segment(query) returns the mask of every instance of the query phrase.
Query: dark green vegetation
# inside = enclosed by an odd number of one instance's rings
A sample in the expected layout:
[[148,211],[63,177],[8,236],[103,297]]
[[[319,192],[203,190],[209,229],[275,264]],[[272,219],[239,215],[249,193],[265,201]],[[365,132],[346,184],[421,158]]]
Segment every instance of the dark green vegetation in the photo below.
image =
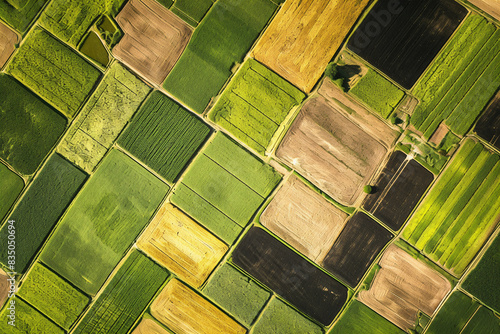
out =
[[0,18],[15,29],[20,32],[25,32],[32,21],[48,0],[0,0]]
[[238,244],[232,255],[232,261],[238,266],[260,281],[301,311],[317,320],[325,326],[329,325],[340,311],[347,299],[348,289],[344,286],[299,255],[261,228],[252,227]]
[[485,242],[496,225],[500,209],[500,167],[499,156],[491,153],[480,144],[469,138],[464,143],[451,162],[425,198],[404,230],[403,237],[434,260],[457,275],[461,274]]
[[465,328],[459,333],[464,334],[475,334],[479,333],[484,334],[495,334],[500,333],[500,320],[499,316],[495,314],[491,311],[485,307],[481,307],[474,315],[467,324]]
[[38,167],[58,140],[66,128],[66,119],[46,104],[22,85],[8,75],[0,74],[0,157],[7,162],[20,173],[27,175],[34,173]]
[[[15,220],[14,224],[16,231],[16,271],[20,273],[25,271],[51,231],[78,191],[86,178],[86,174],[82,172],[58,155],[54,154],[49,159],[40,172],[31,184],[14,210],[10,215],[9,219]],[[0,233],[0,241],[7,245],[8,226],[4,225]],[[7,252],[0,252],[0,262],[7,264]]]
[[56,108],[64,113],[68,118],[72,118],[93,88],[101,73],[69,48],[52,37],[44,30],[37,28],[27,36],[18,52],[8,66],[7,71],[17,79]]
[[104,67],[108,65],[109,61],[109,55],[106,49],[98,35],[91,30],[80,47],[80,51]]
[[229,84],[216,104],[209,114],[210,119],[228,130],[245,143],[260,153],[264,154],[273,136],[287,116],[290,110],[304,99],[304,94],[270,70],[253,59],[248,59]]
[[67,213],[63,218],[41,254],[41,258],[44,263],[88,294],[95,295],[113,269],[118,263],[137,236],[147,223],[167,192],[169,187],[123,153],[115,149],[106,156],[94,174],[86,184]]
[[0,323],[0,333],[17,334],[23,334],[30,333],[43,334],[47,333],[54,334],[65,334],[64,330],[55,324],[21,299],[17,298],[15,300],[15,311],[17,316],[16,318],[15,327],[8,324],[7,319],[7,314],[9,314],[9,310],[5,307],[0,315],[1,320]]
[[172,202],[227,243],[231,244],[250,220],[256,211],[281,179],[280,175],[269,166],[265,164],[243,149],[223,134],[218,133],[204,151],[195,160],[185,175],[181,184],[177,186],[172,197]]
[[56,274],[41,264],[37,263],[30,271],[27,278],[23,283],[18,295],[28,302],[49,318],[62,327],[68,330],[88,304],[90,299],[62,279]]
[[89,333],[94,334],[114,334],[127,333],[147,306],[152,298],[168,277],[169,273],[164,269],[155,263],[138,251],[133,251],[121,266],[75,330],[75,334]]
[[476,124],[474,130],[478,135],[488,141],[497,148],[500,149],[500,90],[492,100],[487,108]]
[[184,20],[189,24],[196,26],[202,19],[215,1],[213,0],[176,0],[174,5],[170,9],[178,16]]
[[212,130],[197,117],[169,98],[158,91],[154,91],[148,98],[119,139],[117,143],[164,177],[167,181],[172,183],[176,181],[179,175],[210,134]]
[[453,132],[459,135],[464,135],[493,96],[500,85],[500,30],[483,18],[476,15],[470,15],[451,39],[449,43],[439,55],[415,87],[413,93],[420,101],[411,119],[411,123],[428,139],[434,132],[443,120]]
[[232,315],[245,326],[249,327],[255,319],[264,305],[270,297],[270,293],[265,290],[229,264],[225,264],[217,270],[208,283],[202,290],[203,294],[211,299]]
[[24,182],[22,178],[17,175],[6,166],[2,163],[0,163],[0,223],[2,222],[4,217],[7,213],[21,192],[24,186]]
[[164,83],[164,87],[186,105],[200,114],[209,103],[212,97],[216,96],[231,74],[231,69],[235,62],[241,62],[247,52],[276,9],[276,5],[267,0],[221,0],[216,2],[203,20],[194,32],[190,41],[184,52]]
[[115,22],[107,15],[103,15],[96,23],[95,27],[103,39],[110,48],[115,45],[123,34],[122,32]]

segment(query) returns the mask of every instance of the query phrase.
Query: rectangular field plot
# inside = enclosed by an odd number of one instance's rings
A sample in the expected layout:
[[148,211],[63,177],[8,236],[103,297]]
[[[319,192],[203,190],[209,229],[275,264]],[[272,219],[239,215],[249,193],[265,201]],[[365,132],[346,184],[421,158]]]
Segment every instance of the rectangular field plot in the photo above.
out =
[[467,139],[415,212],[403,233],[403,237],[418,249],[420,249],[432,259],[459,277],[463,272],[485,242],[497,224],[500,211],[500,167],[499,156],[491,153],[480,144],[471,139]]
[[15,298],[15,307],[16,317],[15,326],[8,324],[8,319],[7,315],[11,312],[5,306],[2,312],[0,314],[2,321],[0,321],[0,333],[18,334],[37,333],[63,334],[66,332],[20,298]]
[[45,315],[63,328],[68,330],[83,311],[89,302],[89,298],[66,282],[56,274],[41,264],[37,263],[30,271],[27,277],[24,281],[18,295],[35,307]]
[[[20,41],[20,38],[15,31],[11,30],[8,26],[4,24],[0,20],[0,70],[4,66],[7,61],[15,50],[16,49],[15,45]],[[4,4],[0,4],[0,7]],[[1,14],[1,8],[0,11]]]
[[115,19],[123,30],[124,34],[120,41],[113,49],[113,55],[129,67],[154,84],[161,85],[179,58],[182,52],[188,43],[192,33],[191,28],[182,20],[155,0],[129,0]]
[[26,175],[33,174],[63,133],[66,127],[66,119],[55,110],[43,102],[41,99],[11,77],[0,73],[0,90],[2,94],[0,101],[0,140],[2,144],[0,148],[0,157],[8,163],[19,172]]
[[19,32],[23,32],[27,30],[28,27],[35,17],[45,4],[49,0],[9,0],[0,1],[0,18],[9,25]]
[[165,89],[171,93],[186,105],[198,113],[202,113],[213,97],[217,95],[231,74],[231,69],[234,63],[241,62],[252,45],[273,14],[277,6],[269,0],[218,0],[194,32],[190,42],[172,71],[168,76],[164,84]]
[[104,290],[95,301],[88,312],[73,332],[76,334],[96,334],[100,333],[105,334],[119,334],[128,332],[154,296],[169,276],[168,272],[138,251],[133,251],[126,259],[106,286]]
[[228,249],[226,245],[182,212],[169,203],[165,203],[159,210],[137,243],[139,248],[169,270],[173,272],[180,278],[192,286],[196,288],[200,287]]
[[443,299],[451,290],[451,283],[443,276],[395,245],[391,245],[384,253],[379,263],[381,268],[377,273],[371,285],[369,290],[361,291],[359,295],[360,301],[405,331],[414,328],[419,310],[431,317]]
[[401,228],[412,211],[433,180],[433,174],[423,167],[413,159],[408,159],[407,155],[400,151],[395,151],[390,157],[386,165],[377,179],[372,185],[375,187],[375,191],[367,195],[363,203],[363,208],[378,218],[388,226],[395,231]]
[[253,227],[247,233],[234,250],[231,261],[274,291],[300,310],[320,322],[325,326],[329,325],[340,311],[347,299],[348,289],[340,283],[320,270],[261,228]]
[[253,59],[248,59],[239,70],[226,88],[209,115],[210,119],[223,127],[259,153],[264,154],[269,145],[274,134],[279,128],[292,108],[301,102],[305,95],[293,86]]
[[476,124],[474,130],[480,137],[486,140],[496,147],[496,148],[500,149],[500,92],[498,92],[492,100]]
[[308,94],[321,76],[327,65],[333,57],[369,1],[365,0],[355,1],[344,0],[326,1],[302,0],[288,0],[281,8],[255,47],[252,54],[256,59]]
[[455,134],[464,135],[493,96],[500,85],[500,30],[494,25],[478,15],[470,15],[459,28],[450,41],[426,72],[413,90],[413,93],[420,101],[411,119],[411,123],[415,128],[423,133],[425,138],[429,138],[443,121]]
[[[75,196],[86,179],[86,174],[82,172],[58,155],[55,154],[51,156],[25,193],[12,213],[8,217],[16,222],[12,223],[16,230],[16,262],[15,267],[17,272],[21,273],[25,271],[64,212]],[[0,241],[7,245],[9,232],[7,223],[0,231]],[[0,252],[0,262],[7,264],[7,252]]]
[[104,156],[134,113],[139,107],[151,89],[118,63],[114,63],[108,70],[105,76],[70,128],[57,149],[58,152],[90,174]]
[[243,149],[223,134],[219,132],[213,140],[192,164],[180,183],[176,188],[171,199],[173,203],[228,244],[232,244],[241,231],[245,227],[259,207],[281,179],[281,175]]
[[5,165],[0,162],[0,223],[2,222],[4,217],[7,213],[18,197],[24,187],[24,183],[23,179],[12,171]]
[[158,320],[177,333],[193,334],[198,333],[216,333],[239,334],[246,333],[246,329],[214,305],[177,279],[171,279],[156,298],[151,306],[151,314]]
[[186,165],[205,141],[211,132],[211,128],[197,117],[186,110],[180,105],[158,91],[154,91],[142,106],[118,140],[119,145],[131,153],[166,179],[169,183],[174,183]]
[[468,12],[463,6],[452,0],[444,0],[402,1],[383,0],[377,2],[349,40],[348,47],[386,74],[406,89],[410,89],[415,83],[454,32]]
[[349,284],[353,288],[358,284],[376,257],[392,238],[392,234],[378,223],[362,212],[358,212],[349,220],[330,250],[321,263],[326,269]]
[[42,261],[86,293],[95,295],[113,269],[118,263],[139,233],[144,227],[168,191],[169,187],[151,174],[145,169],[123,153],[117,150],[111,150],[82,190],[71,207],[63,218],[41,254]]
[[9,73],[53,106],[65,114],[68,118],[72,118],[93,88],[100,76],[100,72],[69,48],[51,36],[44,29],[36,28],[28,36],[6,69]]

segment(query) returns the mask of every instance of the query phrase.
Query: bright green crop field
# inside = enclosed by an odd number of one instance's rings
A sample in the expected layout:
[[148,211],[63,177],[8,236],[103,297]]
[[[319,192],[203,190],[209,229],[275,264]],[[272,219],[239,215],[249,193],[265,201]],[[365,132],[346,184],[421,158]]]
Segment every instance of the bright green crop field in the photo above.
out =
[[9,312],[7,308],[4,308],[0,316],[2,320],[0,323],[0,333],[17,334],[36,333],[43,334],[47,333],[54,334],[64,334],[65,331],[43,315],[38,311],[21,299],[17,298],[15,300],[15,311],[17,315],[23,315],[16,318],[15,326],[10,325],[6,320]]
[[1,221],[17,198],[22,190],[24,186],[24,182],[22,178],[17,175],[6,166],[2,163],[0,163],[0,221]]
[[3,20],[19,32],[22,32],[26,31],[29,25],[48,0],[0,0],[0,18]]

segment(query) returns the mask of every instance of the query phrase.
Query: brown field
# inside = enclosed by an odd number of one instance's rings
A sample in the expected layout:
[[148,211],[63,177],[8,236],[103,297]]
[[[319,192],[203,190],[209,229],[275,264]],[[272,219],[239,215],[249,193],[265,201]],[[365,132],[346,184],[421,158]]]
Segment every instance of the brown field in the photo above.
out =
[[173,278],[164,288],[151,305],[151,314],[174,332],[180,334],[219,334],[246,333],[246,329],[239,324],[218,308],[178,280]]
[[309,93],[323,73],[327,65],[333,57],[361,13],[370,0],[353,1],[349,0],[334,0],[326,1],[304,0],[287,0],[254,48],[252,54],[258,61],[264,64],[305,92]]
[[138,326],[137,326],[131,334],[169,334],[169,332],[162,327],[153,320],[151,319],[142,319]]
[[0,269],[0,308],[3,306],[8,297],[10,284],[7,280],[9,278],[7,274],[6,274],[4,270]]
[[345,205],[354,205],[360,197],[363,187],[367,184],[387,153],[387,149],[380,143],[347,117],[341,107],[332,103],[322,96],[318,96],[306,102],[293,124],[281,143],[275,155],[337,201]]
[[382,268],[376,275],[369,290],[360,292],[359,300],[387,319],[405,331],[414,328],[419,310],[430,316],[432,315],[445,296],[451,291],[451,284],[441,275],[423,263],[417,260],[396,245],[391,245],[385,252],[379,263]]
[[482,10],[490,15],[494,18],[500,21],[500,0],[468,0],[469,2]]
[[429,140],[429,143],[431,143],[437,146],[439,145],[449,131],[448,127],[446,126],[444,122],[443,121],[432,135]]
[[19,36],[12,30],[6,25],[0,22],[0,68],[2,68],[5,64],[15,49],[15,44],[19,42]]
[[116,17],[117,22],[125,34],[113,51],[113,55],[118,59],[151,82],[158,85],[162,83],[177,61],[188,43],[192,33],[192,28],[181,19],[154,0],[130,0]]
[[319,194],[307,186],[297,177],[292,175],[285,184],[277,193],[260,218],[260,222],[269,229],[292,246],[315,262],[319,262],[324,258],[342,230],[345,224],[348,215],[330,203]]
[[199,288],[224,255],[228,248],[225,244],[190,218],[169,203],[165,203],[161,208],[138,241],[138,247],[157,261],[189,284],[195,287]]

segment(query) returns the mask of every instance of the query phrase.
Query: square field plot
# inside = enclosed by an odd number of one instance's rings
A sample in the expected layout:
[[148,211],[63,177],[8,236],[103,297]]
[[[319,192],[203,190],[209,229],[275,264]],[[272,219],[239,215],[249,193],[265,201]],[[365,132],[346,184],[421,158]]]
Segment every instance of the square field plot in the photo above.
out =
[[188,43],[192,33],[191,28],[182,20],[155,0],[130,0],[124,7],[117,16],[116,20],[125,34],[113,49],[113,55],[129,67],[154,84],[161,85],[179,58]]
[[5,165],[1,162],[0,165],[0,222],[2,222],[4,217],[7,213],[18,197],[22,190],[24,186],[24,182],[22,178],[16,174]]
[[225,90],[210,113],[209,118],[226,129],[259,153],[264,154],[271,143],[271,139],[278,130],[292,108],[299,104],[306,95],[256,61],[249,58],[240,69]]
[[2,68],[15,50],[16,46],[20,39],[17,33],[9,28],[8,26],[4,24],[0,21],[0,69]]
[[419,1],[409,0],[401,1],[381,0],[373,7],[349,40],[348,47],[407,89],[411,88],[447,41],[467,14],[467,10],[454,0],[423,0]]
[[493,145],[498,149],[500,149],[500,90],[492,100],[476,124],[474,130],[478,135],[489,142]]

